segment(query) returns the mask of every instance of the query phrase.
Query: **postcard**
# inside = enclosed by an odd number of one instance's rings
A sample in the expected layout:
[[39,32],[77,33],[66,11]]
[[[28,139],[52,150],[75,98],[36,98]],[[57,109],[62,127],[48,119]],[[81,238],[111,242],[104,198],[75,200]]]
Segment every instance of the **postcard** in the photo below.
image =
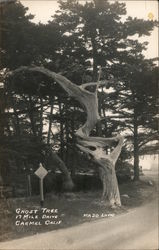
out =
[[118,1],[108,0],[0,0],[0,250],[14,249],[77,250],[159,250],[158,233],[159,222],[158,195],[158,161],[159,147],[158,138],[158,81],[159,77],[158,30],[159,26],[158,15],[158,1],[126,0]]

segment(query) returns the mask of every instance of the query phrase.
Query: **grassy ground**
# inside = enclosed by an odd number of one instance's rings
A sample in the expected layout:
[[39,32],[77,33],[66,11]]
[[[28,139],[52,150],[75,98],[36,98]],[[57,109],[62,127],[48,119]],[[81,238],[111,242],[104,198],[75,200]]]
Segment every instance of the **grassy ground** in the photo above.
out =
[[[17,238],[26,236],[57,229],[69,227],[75,225],[82,223],[86,221],[91,221],[95,219],[100,219],[104,217],[115,216],[121,213],[128,212],[132,208],[139,206],[152,198],[156,191],[155,185],[150,185],[148,182],[143,180],[137,183],[133,182],[129,182],[119,185],[120,191],[122,204],[122,208],[113,209],[109,208],[104,204],[100,202],[101,190],[97,191],[82,192],[78,192],[70,194],[68,193],[60,195],[46,194],[44,207],[52,209],[58,209],[58,219],[50,219],[50,221],[61,221],[61,223],[57,225],[56,224],[50,225],[45,225],[45,220],[41,218],[42,214],[41,209],[39,205],[39,197],[37,196],[29,198],[21,198],[4,200],[0,200],[0,241],[4,241]],[[16,208],[26,209],[25,210],[37,209],[38,220],[43,225],[37,226],[32,225],[30,226],[15,226],[16,216]],[[47,215],[53,215],[48,213]]]

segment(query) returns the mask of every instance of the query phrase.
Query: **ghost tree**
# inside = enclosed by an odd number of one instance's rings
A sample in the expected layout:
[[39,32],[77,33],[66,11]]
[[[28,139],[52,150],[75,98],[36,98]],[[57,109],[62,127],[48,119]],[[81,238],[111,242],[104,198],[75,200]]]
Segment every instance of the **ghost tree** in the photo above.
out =
[[[91,136],[91,132],[94,128],[96,124],[100,121],[100,117],[98,111],[98,98],[97,94],[99,86],[103,85],[107,85],[108,81],[100,81],[100,76],[97,82],[91,82],[83,84],[78,86],[73,83],[65,77],[60,74],[51,71],[43,67],[26,67],[21,67],[7,74],[9,76],[22,71],[26,71],[26,70],[39,72],[51,78],[59,84],[69,95],[77,100],[84,108],[87,114],[87,119],[83,126],[79,128],[76,132],[76,143],[78,148],[83,152],[91,156],[96,163],[99,169],[100,175],[101,180],[103,185],[102,199],[109,202],[112,207],[119,206],[121,205],[120,195],[115,171],[115,164],[120,154],[122,147],[124,139],[121,135],[115,137],[109,138],[95,137]],[[105,146],[112,146],[114,142],[118,142],[117,146],[114,148],[110,154],[106,154]],[[89,91],[89,86],[95,86],[95,91],[93,92]],[[111,80],[109,81],[115,81]]]

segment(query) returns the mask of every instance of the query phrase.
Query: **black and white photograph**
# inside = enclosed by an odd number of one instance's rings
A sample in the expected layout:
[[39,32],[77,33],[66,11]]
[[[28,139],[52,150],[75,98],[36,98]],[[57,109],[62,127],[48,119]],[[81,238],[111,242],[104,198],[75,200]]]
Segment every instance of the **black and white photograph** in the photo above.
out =
[[159,4],[158,0],[0,0],[0,250],[138,250],[159,250],[159,176],[158,172],[159,154],[159,135],[158,131],[159,105]]

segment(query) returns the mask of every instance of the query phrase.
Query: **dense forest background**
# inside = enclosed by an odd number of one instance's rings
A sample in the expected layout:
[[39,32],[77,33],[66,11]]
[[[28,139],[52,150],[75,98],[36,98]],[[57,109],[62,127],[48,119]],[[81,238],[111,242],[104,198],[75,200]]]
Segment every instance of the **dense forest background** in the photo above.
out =
[[[133,177],[135,181],[139,180],[139,155],[157,153],[158,143],[157,122],[158,106],[157,102],[158,94],[158,79],[159,69],[156,65],[157,58],[153,59],[146,59],[143,54],[149,44],[139,42],[138,37],[151,35],[152,30],[159,24],[155,21],[150,21],[129,17],[125,21],[121,21],[122,16],[126,15],[126,9],[125,4],[116,2],[109,2],[105,0],[94,0],[82,4],[75,0],[59,1],[59,9],[47,24],[36,24],[32,22],[33,16],[27,14],[27,9],[18,0],[10,3],[1,3],[0,10],[1,15],[0,24],[0,70],[1,74],[0,97],[0,168],[1,184],[12,186],[16,189],[16,194],[24,191],[27,186],[28,176],[32,176],[33,182],[37,182],[33,174],[38,167],[40,162],[45,166],[49,173],[46,179],[46,185],[55,188],[53,184],[56,180],[57,169],[62,173],[62,177],[58,179],[58,189],[71,189],[70,178],[75,179],[77,173],[96,173],[97,169],[93,160],[89,158],[76,147],[75,131],[85,122],[86,114],[82,106],[68,95],[58,84],[40,73],[23,71],[7,78],[6,73],[20,67],[33,65],[42,66],[65,76],[77,85],[87,82],[98,81],[99,73],[102,81],[108,80],[107,84],[99,87],[98,93],[99,107],[99,113],[102,119],[91,134],[95,136],[110,137],[118,133],[124,134],[126,140],[120,157],[116,165],[119,175],[127,169],[133,169]],[[132,167],[127,161],[131,158],[135,159]],[[108,154],[110,149],[106,148]],[[110,80],[115,79],[115,83]]]

